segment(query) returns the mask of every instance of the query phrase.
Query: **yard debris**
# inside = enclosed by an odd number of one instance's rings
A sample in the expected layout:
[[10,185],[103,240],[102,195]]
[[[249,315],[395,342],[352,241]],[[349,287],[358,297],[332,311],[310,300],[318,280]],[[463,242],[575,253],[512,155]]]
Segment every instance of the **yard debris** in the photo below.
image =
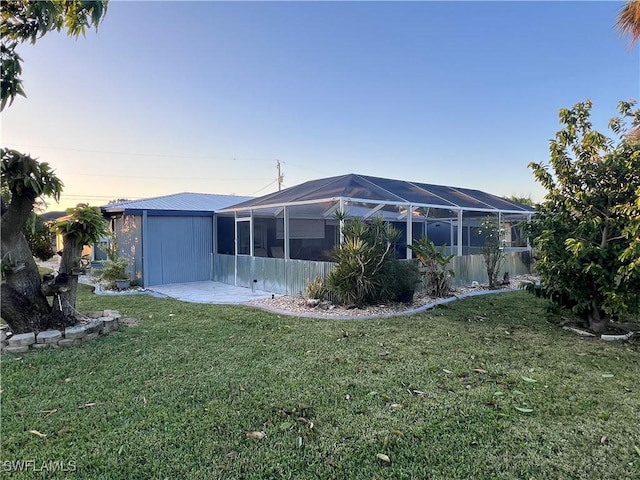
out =
[[78,408],[80,409],[84,409],[89,408],[96,406],[96,403],[94,402],[90,402],[79,406]]
[[39,437],[40,438],[46,438],[47,436],[47,434],[44,434],[36,430],[29,430],[29,434],[30,433]]
[[385,454],[379,453],[377,455],[376,453],[376,458],[383,463],[387,465],[389,465],[391,464],[391,460],[389,456]]
[[246,437],[252,439],[260,440],[265,438],[266,437],[266,433],[262,431],[246,431],[245,434]]

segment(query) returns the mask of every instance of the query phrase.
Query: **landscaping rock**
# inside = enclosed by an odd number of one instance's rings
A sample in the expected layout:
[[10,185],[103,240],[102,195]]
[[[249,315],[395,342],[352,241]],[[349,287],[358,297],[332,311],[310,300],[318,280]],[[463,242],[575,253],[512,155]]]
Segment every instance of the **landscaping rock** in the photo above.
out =
[[60,347],[66,347],[70,346],[75,345],[81,342],[81,340],[76,338],[67,338],[60,340],[57,345]]
[[104,316],[104,311],[93,311],[85,313],[84,312],[84,316],[89,317],[87,318],[97,319]]
[[27,347],[35,343],[36,343],[36,337],[34,332],[30,332],[28,333],[13,335],[9,340],[9,346],[15,346],[13,347],[21,346],[25,346]]
[[117,319],[113,317],[102,317],[103,329],[103,333],[107,333],[118,330],[118,319]]
[[33,344],[32,347],[34,349],[43,349],[48,348],[53,344],[45,343],[35,343],[37,344]]
[[103,326],[103,323],[101,319],[92,319],[85,325],[87,333],[88,334],[98,333],[102,330]]
[[120,312],[116,310],[104,310],[103,315],[105,317],[112,317],[118,319],[120,319],[122,316]]
[[592,333],[587,331],[572,327],[564,326],[563,329],[576,333],[581,336],[594,337],[596,335]]
[[20,346],[13,346],[9,345],[3,349],[3,352],[10,353],[25,353],[29,351],[29,347],[28,345]]
[[46,331],[39,332],[36,338],[38,344],[45,344],[56,343],[63,338],[62,333],[58,330],[48,330]]
[[609,334],[603,334],[600,336],[601,340],[608,341],[626,341],[630,339],[634,334],[634,332],[630,332],[626,334],[613,335]]
[[66,327],[64,333],[65,339],[81,339],[87,335],[87,325],[80,325],[82,326],[70,327]]
[[7,326],[4,326],[0,327],[0,342],[3,342],[7,340],[8,334],[7,336],[8,331],[8,327]]

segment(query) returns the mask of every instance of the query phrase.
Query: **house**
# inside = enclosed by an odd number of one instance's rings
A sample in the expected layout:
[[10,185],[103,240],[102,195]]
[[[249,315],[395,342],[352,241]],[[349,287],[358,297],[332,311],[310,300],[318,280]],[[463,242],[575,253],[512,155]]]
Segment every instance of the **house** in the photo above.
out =
[[241,202],[248,201],[252,197],[193,193],[178,193],[165,196],[114,203],[101,207],[102,214],[110,223],[110,230],[114,233],[120,255],[130,261],[129,272],[131,279],[139,285],[146,287],[165,284],[207,280],[212,280],[213,256],[216,251],[233,251],[233,236],[229,237],[229,232],[223,231],[219,236],[217,230],[216,211]]
[[480,253],[484,240],[479,233],[480,223],[485,216],[494,216],[503,228],[506,252],[530,252],[530,247],[520,228],[521,222],[530,220],[535,211],[532,207],[516,203],[479,190],[373,177],[354,174],[309,181],[293,187],[218,210],[218,225],[224,225],[224,231],[235,239],[235,251],[217,249],[214,262],[214,278],[219,281],[281,293],[297,294],[304,289],[305,282],[330,270],[331,251],[341,240],[341,221],[336,216],[337,211],[348,217],[368,219],[379,216],[391,223],[402,232],[402,238],[396,246],[396,257],[410,259],[412,251],[406,246],[426,234],[436,245],[447,245],[448,252],[459,257]]
[[484,241],[478,231],[481,220],[488,215],[496,217],[505,230],[505,243],[508,250],[529,249],[526,240],[519,230],[519,222],[531,219],[535,209],[478,190],[372,177],[353,174],[310,181],[303,184],[219,210],[220,217],[233,216],[238,236],[237,255],[265,256],[307,260],[329,260],[329,253],[340,240],[340,224],[335,215],[338,210],[350,217],[370,218],[380,216],[403,232],[403,237],[395,250],[399,258],[411,258],[411,251],[406,245],[426,234],[436,245],[448,245],[452,255],[479,253]]

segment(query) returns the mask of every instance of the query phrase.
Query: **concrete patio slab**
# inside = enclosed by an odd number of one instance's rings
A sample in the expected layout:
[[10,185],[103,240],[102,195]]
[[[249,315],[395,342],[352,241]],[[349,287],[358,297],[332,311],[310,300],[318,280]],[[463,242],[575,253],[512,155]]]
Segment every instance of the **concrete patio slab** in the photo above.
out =
[[198,282],[180,283],[148,287],[147,290],[160,295],[177,299],[183,301],[197,303],[224,304],[241,304],[255,300],[268,298],[272,298],[275,294],[268,292],[257,290],[253,291],[249,288],[234,286],[212,281],[202,281]]

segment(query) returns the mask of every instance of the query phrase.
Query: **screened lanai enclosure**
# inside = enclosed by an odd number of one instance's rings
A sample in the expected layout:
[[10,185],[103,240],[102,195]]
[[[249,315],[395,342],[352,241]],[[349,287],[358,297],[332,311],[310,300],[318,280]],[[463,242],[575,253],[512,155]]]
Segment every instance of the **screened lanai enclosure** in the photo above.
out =
[[[530,220],[534,212],[533,208],[477,190],[350,174],[310,181],[288,189],[244,202],[218,211],[217,232],[217,251],[214,263],[214,280],[280,293],[297,294],[304,290],[304,283],[319,275],[323,277],[332,267],[332,251],[341,242],[341,223],[356,216],[365,220],[380,217],[400,231],[402,236],[395,246],[396,257],[410,259],[413,251],[406,247],[424,236],[456,257],[471,256],[464,264],[479,263],[472,256],[480,254],[485,239],[479,232],[480,223],[487,216],[495,217],[500,224],[505,252],[527,252],[513,258],[525,258],[530,249],[521,224]],[[528,266],[508,265],[512,273]],[[336,212],[342,212],[340,221]],[[458,278],[460,284],[467,278]]]

